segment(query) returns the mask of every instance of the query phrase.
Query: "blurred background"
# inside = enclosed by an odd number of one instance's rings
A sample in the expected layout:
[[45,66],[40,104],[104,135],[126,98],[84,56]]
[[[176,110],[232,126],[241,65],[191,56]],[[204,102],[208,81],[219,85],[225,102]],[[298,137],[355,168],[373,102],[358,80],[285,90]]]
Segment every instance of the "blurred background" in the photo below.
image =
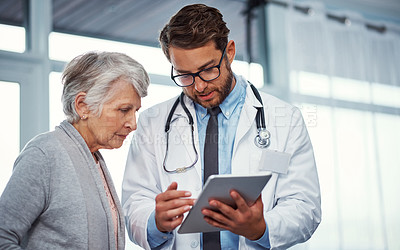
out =
[[[13,163],[22,148],[35,135],[52,129],[64,119],[61,103],[61,73],[66,63],[77,55],[93,50],[124,52],[142,63],[150,75],[151,83],[148,96],[142,100],[142,111],[158,102],[172,98],[181,92],[170,79],[170,65],[163,55],[157,40],[158,33],[173,14],[186,4],[203,3],[220,9],[231,31],[230,38],[236,42],[237,55],[232,67],[235,73],[243,75],[261,90],[270,93],[299,107],[303,114],[314,147],[321,187],[323,216],[321,224],[310,240],[291,249],[400,249],[400,194],[400,119],[400,0],[322,0],[318,1],[262,0],[220,0],[216,1],[160,0],[0,0],[0,195],[12,172]],[[130,138],[128,138],[120,149],[102,151],[119,194]],[[127,239],[127,249],[141,249]]]

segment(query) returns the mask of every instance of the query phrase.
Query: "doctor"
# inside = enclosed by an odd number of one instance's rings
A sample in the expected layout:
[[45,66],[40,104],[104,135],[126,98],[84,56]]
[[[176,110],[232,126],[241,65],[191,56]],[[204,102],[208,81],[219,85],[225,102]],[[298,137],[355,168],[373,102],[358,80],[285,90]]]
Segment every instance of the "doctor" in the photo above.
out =
[[[194,4],[183,8],[171,18],[160,34],[160,43],[167,58],[171,63],[171,78],[183,91],[184,95],[154,106],[141,114],[128,157],[123,182],[122,202],[127,229],[131,240],[146,249],[285,249],[309,239],[319,225],[321,218],[320,189],[311,142],[300,112],[297,108],[265,93],[258,94],[244,78],[231,72],[231,64],[235,56],[235,42],[228,39],[229,30],[217,9],[201,4]],[[210,205],[218,209],[221,214],[206,209],[202,211],[206,222],[223,229],[214,240],[212,248],[208,248],[208,236],[201,234],[178,234],[177,229],[202,189],[205,177],[204,168],[210,157],[204,157],[207,128],[210,118],[209,109],[219,107],[221,112],[217,114],[218,132],[218,157],[212,160],[218,162],[218,174],[237,174],[272,173],[271,179],[254,205],[248,206],[237,192],[232,191],[231,195],[237,205],[237,210],[216,200],[210,201]],[[256,140],[260,130],[267,133],[267,145],[261,146]],[[266,129],[260,128],[257,112],[262,106]]]

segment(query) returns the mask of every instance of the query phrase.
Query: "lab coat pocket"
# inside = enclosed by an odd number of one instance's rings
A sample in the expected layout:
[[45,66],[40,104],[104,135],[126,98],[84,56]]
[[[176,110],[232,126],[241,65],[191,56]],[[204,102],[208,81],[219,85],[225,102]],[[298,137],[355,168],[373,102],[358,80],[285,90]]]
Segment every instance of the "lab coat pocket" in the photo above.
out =
[[277,173],[282,174],[286,174],[288,170],[290,158],[291,158],[291,154],[283,152],[280,152],[275,150],[263,149],[262,152],[261,158],[258,167],[260,172],[268,171]]

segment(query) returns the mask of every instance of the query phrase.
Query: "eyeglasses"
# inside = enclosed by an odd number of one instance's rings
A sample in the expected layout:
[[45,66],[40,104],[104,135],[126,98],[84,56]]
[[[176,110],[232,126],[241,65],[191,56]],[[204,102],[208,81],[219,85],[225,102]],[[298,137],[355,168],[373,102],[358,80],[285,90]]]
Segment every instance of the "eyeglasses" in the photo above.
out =
[[171,68],[171,78],[175,83],[176,84],[181,87],[187,87],[193,85],[195,81],[195,77],[197,76],[204,81],[208,82],[217,79],[220,75],[220,67],[225,54],[226,48],[227,47],[225,47],[218,65],[214,66],[201,70],[196,73],[189,73],[185,74],[173,75],[174,71],[173,65]]

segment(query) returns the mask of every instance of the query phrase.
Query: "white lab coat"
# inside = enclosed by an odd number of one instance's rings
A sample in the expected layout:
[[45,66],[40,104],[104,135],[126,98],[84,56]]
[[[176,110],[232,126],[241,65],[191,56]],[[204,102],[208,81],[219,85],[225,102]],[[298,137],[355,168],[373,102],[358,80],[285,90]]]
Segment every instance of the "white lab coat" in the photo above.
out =
[[[271,143],[268,149],[260,149],[254,143],[254,139],[257,134],[255,119],[257,108],[262,106],[255,97],[249,86],[246,87],[246,98],[239,121],[233,150],[232,169],[232,174],[242,174],[266,172],[272,172],[272,176],[262,193],[262,198],[264,205],[264,217],[268,226],[271,249],[284,249],[309,239],[321,221],[321,205],[319,184],[312,146],[309,138],[308,133],[299,109],[265,93],[260,93],[263,99],[267,128],[271,133]],[[156,195],[166,190],[172,181],[178,182],[178,189],[192,191],[192,197],[198,197],[202,187],[201,157],[194,168],[184,173],[174,174],[166,173],[163,169],[163,162],[166,152],[166,143],[165,122],[176,97],[144,111],[140,116],[128,156],[123,183],[122,203],[129,236],[136,243],[146,249],[150,249],[147,239],[147,225],[150,214],[154,211]],[[187,133],[179,138],[175,136],[170,137],[167,169],[173,170],[175,166],[190,165],[194,159],[190,135]],[[174,230],[174,237],[161,247],[163,249],[200,249],[200,234],[179,234]],[[280,151],[291,155],[289,164],[281,165],[272,164],[264,152],[272,152],[278,155]],[[197,152],[199,152],[197,121],[193,102],[185,96],[185,103],[193,117],[195,126],[194,135]],[[239,241],[239,249],[262,249],[261,246],[240,236]],[[190,125],[183,119],[179,119],[176,125],[178,129],[184,130]],[[178,105],[173,117],[182,116],[187,117],[181,105]]]

